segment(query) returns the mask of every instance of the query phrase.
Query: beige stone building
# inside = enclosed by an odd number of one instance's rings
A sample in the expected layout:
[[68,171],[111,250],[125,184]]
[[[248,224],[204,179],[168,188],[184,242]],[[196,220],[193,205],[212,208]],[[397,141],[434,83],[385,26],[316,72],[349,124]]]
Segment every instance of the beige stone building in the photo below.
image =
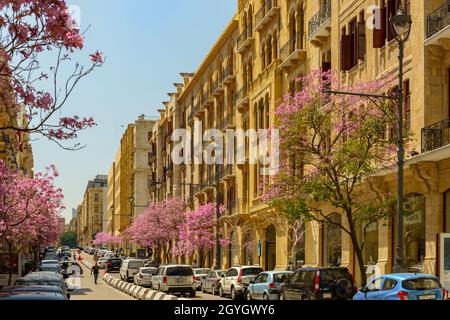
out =
[[108,174],[107,207],[107,226],[106,231],[119,236],[130,224],[133,218],[138,215],[148,206],[149,198],[149,188],[148,183],[151,172],[149,165],[150,161],[153,156],[151,146],[149,142],[155,122],[156,121],[142,114],[133,124],[129,124],[121,140],[120,145]]
[[82,203],[78,209],[78,241],[81,247],[91,245],[91,243],[95,238],[96,234],[103,231],[107,209],[107,203],[106,199],[107,191],[107,175],[99,175],[87,183]]

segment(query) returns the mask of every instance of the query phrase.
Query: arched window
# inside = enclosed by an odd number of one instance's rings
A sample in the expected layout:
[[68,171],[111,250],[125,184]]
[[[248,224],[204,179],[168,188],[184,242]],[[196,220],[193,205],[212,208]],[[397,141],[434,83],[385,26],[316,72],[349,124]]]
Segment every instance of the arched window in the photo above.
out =
[[265,270],[267,271],[271,271],[275,269],[276,265],[276,231],[275,227],[272,225],[267,228],[266,233],[266,257],[265,262],[266,260]]
[[262,69],[264,70],[266,67],[266,48],[264,42],[262,45],[261,57],[262,63]]
[[267,63],[269,66],[272,62],[272,38],[270,35],[267,41],[267,49],[268,59]]
[[252,6],[250,6],[248,12],[248,37],[252,37],[253,33],[253,13]]
[[334,213],[327,218],[331,221],[324,223],[323,228],[323,259],[325,267],[334,266],[341,266],[342,250],[342,230],[337,224],[341,224],[342,218],[340,214]]
[[253,237],[251,232],[249,232],[244,235],[243,240],[243,259],[242,263],[244,263],[248,265],[253,265],[253,245],[254,247]]

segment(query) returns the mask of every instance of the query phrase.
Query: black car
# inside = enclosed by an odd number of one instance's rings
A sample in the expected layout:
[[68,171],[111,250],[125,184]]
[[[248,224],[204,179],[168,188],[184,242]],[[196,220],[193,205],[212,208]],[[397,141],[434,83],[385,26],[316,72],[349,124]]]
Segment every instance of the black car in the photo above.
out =
[[297,270],[290,278],[288,281],[281,285],[279,300],[345,300],[352,299],[357,291],[352,277],[347,268],[303,268]]
[[105,272],[108,273],[115,272],[119,272],[122,264],[122,259],[118,258],[109,258],[106,263]]

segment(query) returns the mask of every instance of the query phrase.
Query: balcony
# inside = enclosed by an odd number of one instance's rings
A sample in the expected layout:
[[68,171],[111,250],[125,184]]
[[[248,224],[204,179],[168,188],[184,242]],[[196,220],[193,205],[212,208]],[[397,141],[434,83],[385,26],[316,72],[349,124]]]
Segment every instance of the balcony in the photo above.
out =
[[235,200],[230,201],[225,205],[226,211],[225,213],[227,217],[242,218],[248,217],[248,203],[247,199],[237,199]]
[[221,93],[223,93],[224,89],[219,82],[218,78],[217,80],[213,81],[211,89],[212,95],[216,97],[219,96],[220,96]]
[[425,41],[425,46],[435,45],[439,45],[443,44],[443,40],[446,40],[450,38],[450,0],[447,0],[445,4],[435,11],[429,16],[427,18],[427,38]]
[[222,131],[225,131],[229,129],[235,129],[236,125],[235,122],[235,118],[234,114],[231,114],[224,117],[221,125]]
[[247,105],[248,107],[249,101],[248,94],[248,90],[247,86],[243,86],[240,90],[235,93],[235,105],[238,110],[243,110]]
[[237,48],[238,53],[242,53],[249,47],[253,44],[253,40],[251,32],[252,31],[246,28],[239,36],[237,40]]
[[235,178],[236,174],[235,170],[235,166],[232,164],[227,164],[225,167],[224,173],[222,178],[225,180],[229,180]]
[[279,14],[279,8],[276,3],[276,0],[266,0],[265,2],[257,13],[255,17],[255,26],[256,24],[255,30],[259,32],[265,28],[268,24],[271,21],[275,21]]
[[212,104],[213,100],[210,94],[207,92],[202,95],[201,108],[201,109],[206,108]]
[[303,49],[299,49],[301,42],[299,44],[299,39],[295,36],[285,44],[280,50],[280,58],[281,60],[280,69],[286,69],[290,67],[295,65],[299,61],[303,62],[306,58],[306,50]]
[[222,83],[225,85],[231,84],[236,78],[235,74],[234,76],[233,66],[230,64],[231,65],[227,65],[222,74]]
[[450,118],[429,126],[422,129],[422,153],[429,152],[440,148],[446,146],[450,144]]
[[327,42],[331,32],[331,1],[327,1],[326,5],[322,8],[310,19],[309,24],[309,28],[308,39],[312,42],[314,46],[321,47],[323,43]]

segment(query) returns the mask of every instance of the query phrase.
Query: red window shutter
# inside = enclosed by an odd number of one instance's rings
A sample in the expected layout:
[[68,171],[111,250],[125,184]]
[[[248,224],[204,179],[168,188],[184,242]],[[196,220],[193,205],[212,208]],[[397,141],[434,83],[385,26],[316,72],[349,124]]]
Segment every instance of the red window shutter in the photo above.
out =
[[364,22],[359,22],[358,25],[358,59],[364,60],[365,59],[366,49],[366,26]]
[[380,9],[379,13],[381,17],[380,18],[380,29],[375,28],[373,31],[373,48],[380,48],[384,47],[386,38],[386,30],[387,22],[386,24],[387,16],[387,9],[388,8],[384,7]]
[[343,71],[347,71],[351,69],[352,68],[354,44],[354,36],[352,35],[342,35],[341,48],[341,70]]
[[387,7],[386,27],[387,31],[387,38],[388,42],[394,39],[395,37],[391,26],[390,19],[390,18],[396,14],[396,1],[394,0],[388,0]]

